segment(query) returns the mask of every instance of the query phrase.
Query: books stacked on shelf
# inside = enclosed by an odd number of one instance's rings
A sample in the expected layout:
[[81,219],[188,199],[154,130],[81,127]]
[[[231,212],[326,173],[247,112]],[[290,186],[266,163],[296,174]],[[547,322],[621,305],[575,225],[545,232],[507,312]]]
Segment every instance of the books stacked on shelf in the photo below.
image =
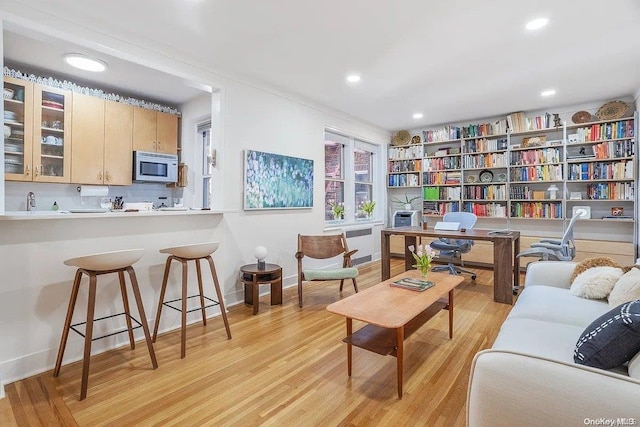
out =
[[541,200],[545,199],[545,191],[539,190],[534,190],[527,186],[511,186],[509,190],[510,194],[510,199],[517,200]]
[[416,172],[421,171],[422,167],[422,160],[418,159],[413,160],[398,160],[390,161],[388,165],[388,173],[409,172]]
[[420,292],[424,291],[436,285],[434,282],[410,278],[403,278],[398,280],[393,281],[390,285],[396,287],[407,289]]
[[390,160],[399,160],[421,158],[423,152],[422,145],[418,144],[402,147],[390,147],[388,155]]
[[571,181],[598,180],[633,180],[633,160],[624,160],[617,162],[601,162],[579,163],[569,165],[568,172],[568,179]]
[[450,185],[459,185],[461,182],[461,172],[447,172],[445,178],[445,182],[443,183]]
[[597,159],[605,159],[627,157],[632,157],[635,153],[633,140],[628,140],[603,142],[592,147],[594,154]]
[[506,119],[502,119],[491,123],[471,124],[462,128],[462,138],[471,138],[480,137],[503,134],[507,134],[507,124]]
[[481,168],[502,167],[506,167],[508,164],[506,151],[501,153],[470,154],[468,154],[463,156],[462,163],[462,168]]
[[602,219],[605,220],[629,220],[634,218],[631,216],[614,216],[608,215],[610,216],[603,216]]
[[615,182],[613,183],[601,183],[589,184],[587,187],[587,198],[593,200],[621,200],[634,201],[634,186],[632,182]]
[[522,151],[517,151],[511,152],[511,164],[517,166],[538,164],[553,163],[557,163],[561,162],[561,148],[539,148],[541,149]]
[[485,200],[507,200],[506,188],[506,184],[498,184],[496,185],[480,185],[466,186],[464,190],[464,199]]
[[536,166],[517,166],[512,168],[510,172],[510,180],[513,182],[531,182],[554,181],[561,181],[563,174],[563,165],[538,165]]
[[562,219],[562,204],[559,200],[558,202],[511,202],[511,218],[534,218],[557,219]]
[[476,216],[481,217],[506,218],[506,206],[494,203],[488,203],[466,202],[464,205],[464,211],[474,213]]
[[443,128],[435,130],[427,130],[423,131],[423,136],[424,142],[430,143],[433,142],[441,142],[459,139],[461,138],[461,128],[457,126],[447,126]]
[[523,112],[517,112],[507,115],[506,119],[508,127],[511,132],[523,132],[535,130],[540,130],[552,128],[554,124],[553,121],[552,114],[548,113],[544,113],[543,115],[531,117],[526,117]]
[[456,212],[460,211],[460,202],[423,202],[423,210],[425,214],[442,215],[451,212]]
[[464,153],[473,153],[494,152],[500,150],[506,150],[508,142],[506,138],[492,139],[480,138],[482,139],[470,139],[464,141]]
[[425,166],[426,170],[429,171],[445,170],[460,169],[461,162],[459,155],[454,157],[446,157],[432,158],[426,159]]
[[419,186],[419,174],[405,173],[407,174],[389,174],[389,187],[412,187]]
[[571,141],[582,142],[589,142],[602,141],[611,139],[628,138],[632,138],[634,135],[634,124],[632,119],[628,120],[621,120],[617,122],[594,124],[590,126],[578,128],[575,135],[571,135]]

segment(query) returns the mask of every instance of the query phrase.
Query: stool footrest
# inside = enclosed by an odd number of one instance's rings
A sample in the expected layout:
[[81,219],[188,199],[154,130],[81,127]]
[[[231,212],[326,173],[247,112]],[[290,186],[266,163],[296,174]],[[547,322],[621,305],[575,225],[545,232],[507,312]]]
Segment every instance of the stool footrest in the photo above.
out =
[[[162,304],[177,311],[182,312],[182,308],[177,308],[169,304],[177,302],[183,300],[180,298],[164,302]],[[212,303],[204,306],[205,309],[208,308],[221,305],[218,301],[212,299],[206,296],[202,295],[203,298]],[[188,313],[200,310],[203,308],[201,307],[197,307],[186,311]],[[199,298],[201,295],[197,294],[197,295],[188,296],[187,299],[194,298]]]
[[[137,319],[130,315],[128,317],[139,326],[133,326],[130,330],[128,327],[122,330],[113,332],[112,333],[92,338],[91,342],[92,341],[105,338],[129,331],[129,330],[133,331],[134,330],[142,327],[142,325]],[[119,313],[99,318],[93,319],[94,323],[98,321],[104,320],[115,317],[122,316],[127,316],[127,314],[123,312],[124,313]],[[70,325],[69,329],[71,329],[83,337],[85,337],[85,334],[75,328],[77,326],[84,325],[88,322],[84,321],[86,322],[82,322]]]

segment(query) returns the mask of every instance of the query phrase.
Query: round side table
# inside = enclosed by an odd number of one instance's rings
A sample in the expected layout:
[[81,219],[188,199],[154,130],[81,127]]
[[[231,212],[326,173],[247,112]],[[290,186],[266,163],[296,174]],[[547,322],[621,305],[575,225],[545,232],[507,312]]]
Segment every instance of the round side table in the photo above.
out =
[[241,276],[241,280],[244,284],[244,303],[253,305],[253,315],[258,314],[259,304],[259,284],[270,284],[271,288],[271,305],[282,304],[282,267],[276,264],[266,263],[265,269],[258,269],[257,263],[245,265],[240,268]]

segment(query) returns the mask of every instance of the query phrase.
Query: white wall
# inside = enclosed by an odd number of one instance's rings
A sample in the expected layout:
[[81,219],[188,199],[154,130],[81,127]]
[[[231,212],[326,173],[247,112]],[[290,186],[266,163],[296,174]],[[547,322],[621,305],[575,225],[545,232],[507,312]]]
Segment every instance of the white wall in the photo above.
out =
[[[234,210],[221,216],[205,216],[190,220],[179,217],[148,219],[107,219],[0,221],[0,270],[4,274],[0,289],[0,379],[9,382],[52,368],[54,362],[74,270],[63,265],[63,260],[80,254],[142,246],[146,251],[143,260],[136,265],[148,319],[152,321],[155,313],[164,259],[157,251],[161,247],[193,241],[220,240],[221,245],[215,257],[227,305],[243,301],[242,289],[237,279],[238,268],[245,263],[254,262],[253,249],[258,244],[268,247],[268,261],[283,265],[286,286],[295,283],[296,269],[294,256],[297,232],[322,233],[324,205],[323,191],[323,129],[329,126],[370,141],[385,143],[389,140],[389,133],[324,108],[274,91],[268,91],[217,75],[198,66],[174,61],[160,49],[143,48],[133,40],[122,41],[116,36],[94,32],[87,23],[53,19],[13,3],[2,7],[3,17],[57,37],[147,65],[218,89],[211,99],[215,143],[220,147],[215,205]],[[313,159],[315,163],[314,208],[303,210],[278,210],[246,212],[242,210],[242,151],[247,148]],[[190,145],[193,139],[187,128],[207,113],[206,99],[184,107],[189,113],[185,119],[183,134],[184,160],[190,163],[190,184],[183,195],[196,201],[200,196],[196,148]],[[70,347],[65,362],[79,358],[80,337],[70,336]],[[102,308],[111,313],[117,309],[116,293],[105,289],[102,295],[108,301]],[[169,316],[162,324],[163,329],[178,327],[177,318]],[[371,237],[374,257],[379,256],[380,237]],[[116,340],[106,340],[95,347],[99,350],[118,344]],[[379,225],[374,228],[373,236],[379,236]],[[210,282],[205,273],[205,287]],[[80,318],[85,309],[80,305]]]

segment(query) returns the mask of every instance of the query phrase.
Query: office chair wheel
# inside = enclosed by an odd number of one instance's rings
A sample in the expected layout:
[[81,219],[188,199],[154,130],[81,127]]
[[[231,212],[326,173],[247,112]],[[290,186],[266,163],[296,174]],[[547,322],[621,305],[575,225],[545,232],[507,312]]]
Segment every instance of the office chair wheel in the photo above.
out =
[[471,278],[474,282],[475,281],[477,276],[475,274],[471,276]]

